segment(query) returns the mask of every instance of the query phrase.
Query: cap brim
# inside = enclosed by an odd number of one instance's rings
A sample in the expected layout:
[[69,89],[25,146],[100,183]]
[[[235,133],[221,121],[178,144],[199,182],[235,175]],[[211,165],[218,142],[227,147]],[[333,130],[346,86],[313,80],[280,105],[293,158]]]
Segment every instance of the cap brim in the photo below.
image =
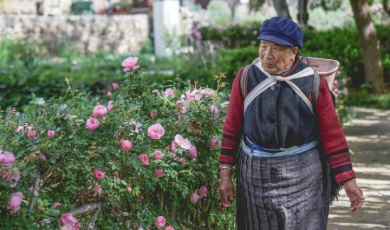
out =
[[279,45],[294,47],[295,46],[291,43],[283,39],[282,39],[279,37],[269,34],[260,34],[257,39],[259,40],[263,40],[272,42]]

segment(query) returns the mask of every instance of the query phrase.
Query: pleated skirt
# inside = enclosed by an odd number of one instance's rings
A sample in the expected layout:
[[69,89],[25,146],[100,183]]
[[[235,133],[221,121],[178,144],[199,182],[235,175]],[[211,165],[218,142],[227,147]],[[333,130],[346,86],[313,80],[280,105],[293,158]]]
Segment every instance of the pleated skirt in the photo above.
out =
[[[322,167],[318,148],[314,148],[307,151],[297,154],[289,156],[269,158],[253,156],[242,151],[240,153],[237,170],[238,170],[237,177],[237,230],[326,230],[330,203],[330,185],[324,190]],[[327,177],[330,182],[330,175],[326,173]]]

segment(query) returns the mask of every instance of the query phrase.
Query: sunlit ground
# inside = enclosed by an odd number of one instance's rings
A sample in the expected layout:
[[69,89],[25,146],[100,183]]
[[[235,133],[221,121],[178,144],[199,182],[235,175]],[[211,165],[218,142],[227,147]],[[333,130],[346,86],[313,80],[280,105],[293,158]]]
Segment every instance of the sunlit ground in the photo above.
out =
[[390,111],[383,111],[359,108],[356,111],[358,116],[349,124],[345,125],[345,131],[350,148],[356,153],[352,156],[354,168],[358,178],[357,181],[364,193],[366,199],[362,208],[354,213],[348,212],[349,200],[343,190],[338,201],[332,205],[329,217],[328,230],[332,230],[336,229],[341,230],[370,229],[390,229]]

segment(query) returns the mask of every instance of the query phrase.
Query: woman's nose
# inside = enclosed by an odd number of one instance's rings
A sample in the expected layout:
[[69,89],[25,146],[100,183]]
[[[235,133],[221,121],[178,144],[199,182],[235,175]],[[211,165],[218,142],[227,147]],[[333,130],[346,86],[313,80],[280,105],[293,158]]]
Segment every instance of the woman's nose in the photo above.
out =
[[268,59],[272,58],[272,52],[270,48],[267,48],[265,51],[265,57]]

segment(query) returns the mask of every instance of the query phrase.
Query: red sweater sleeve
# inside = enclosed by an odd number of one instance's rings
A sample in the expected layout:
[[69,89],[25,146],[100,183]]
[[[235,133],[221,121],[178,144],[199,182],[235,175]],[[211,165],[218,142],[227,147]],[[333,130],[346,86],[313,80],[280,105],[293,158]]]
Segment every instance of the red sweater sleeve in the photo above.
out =
[[243,129],[244,101],[241,94],[240,83],[241,74],[243,70],[243,67],[239,72],[234,81],[232,86],[229,105],[227,115],[224,123],[222,136],[221,147],[221,151],[219,157],[219,162],[222,164],[235,164],[237,154],[241,140]]
[[333,104],[331,93],[329,89],[325,78],[321,78],[320,85],[320,89],[316,110],[319,122],[320,136],[322,142],[335,178],[337,183],[341,183],[348,180],[356,177],[353,169],[352,168],[352,164],[348,146],[342,127]]

